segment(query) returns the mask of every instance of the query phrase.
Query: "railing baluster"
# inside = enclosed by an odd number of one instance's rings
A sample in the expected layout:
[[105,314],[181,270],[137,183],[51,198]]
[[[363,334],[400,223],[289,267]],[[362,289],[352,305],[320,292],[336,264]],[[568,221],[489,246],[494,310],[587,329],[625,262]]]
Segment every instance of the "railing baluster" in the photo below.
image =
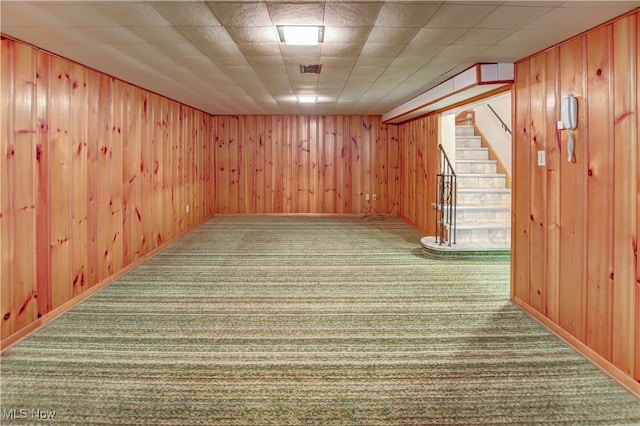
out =
[[[439,145],[440,153],[440,173],[437,174],[437,180],[436,184],[438,193],[436,199],[438,203],[436,211],[436,228],[439,233],[435,238],[437,243],[441,245],[446,242],[450,245],[455,244],[456,232],[456,224],[457,184],[456,175],[453,167],[446,153],[441,145]],[[445,226],[449,230],[445,239]]]

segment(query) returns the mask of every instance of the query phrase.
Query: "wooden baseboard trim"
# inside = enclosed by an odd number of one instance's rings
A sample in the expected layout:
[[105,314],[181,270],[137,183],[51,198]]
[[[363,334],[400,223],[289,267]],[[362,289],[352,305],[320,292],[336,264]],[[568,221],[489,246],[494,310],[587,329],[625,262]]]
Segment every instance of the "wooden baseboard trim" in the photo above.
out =
[[578,339],[563,329],[557,324],[550,320],[530,306],[520,298],[513,296],[511,301],[519,308],[536,320],[600,369],[616,381],[622,386],[639,399],[640,399],[640,383],[635,380]]
[[136,267],[140,265],[162,251],[174,242],[178,240],[194,229],[211,218],[207,218],[197,225],[189,229],[182,232],[173,238],[133,261],[128,265],[90,288],[59,306],[7,337],[0,341],[0,353],[28,336],[43,326],[52,321],[59,316],[93,295],[118,279]]

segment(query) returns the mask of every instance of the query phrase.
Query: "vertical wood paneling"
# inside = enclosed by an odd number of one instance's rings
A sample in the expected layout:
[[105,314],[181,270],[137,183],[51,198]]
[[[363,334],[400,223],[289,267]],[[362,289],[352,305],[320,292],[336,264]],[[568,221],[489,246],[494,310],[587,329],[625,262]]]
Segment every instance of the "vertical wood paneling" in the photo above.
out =
[[[87,134],[88,141],[87,148],[87,160],[88,164],[87,181],[87,226],[89,234],[88,239],[87,255],[88,263],[87,275],[88,287],[92,287],[100,281],[99,276],[99,268],[100,260],[102,256],[99,252],[98,237],[98,186],[99,178],[97,165],[101,154],[100,149],[101,145],[100,142],[101,130],[99,126],[100,108],[100,75],[91,71],[87,77],[88,85],[88,90],[87,117],[89,124]],[[49,286],[49,281],[47,280],[44,285]]]
[[638,168],[638,155],[637,88],[637,63],[634,58],[637,54],[636,38],[634,36],[637,32],[635,17],[631,16],[613,24],[613,38],[615,45],[613,52],[613,132],[613,175],[614,191],[611,191],[613,211],[613,274],[610,307],[612,333],[605,331],[610,337],[612,348],[611,358],[614,364],[633,377],[638,377],[634,360],[640,357],[640,352],[636,353],[634,345],[640,326],[636,320],[638,306],[636,295],[637,218],[638,210],[637,192]]
[[401,215],[424,233],[432,235],[435,231],[435,212],[431,206],[436,199],[437,174],[439,167],[439,117],[436,113],[396,126],[390,126],[391,132],[389,157],[391,161],[387,169],[387,174],[393,181],[394,192],[389,195],[389,208],[393,209],[395,205]]
[[529,256],[530,244],[529,231],[530,219],[529,215],[531,163],[530,158],[530,147],[531,143],[530,130],[530,91],[531,61],[527,60],[519,64],[516,70],[516,81],[514,89],[514,96],[519,101],[513,105],[514,128],[513,149],[513,181],[518,183],[512,188],[512,268],[511,272],[512,278],[512,295],[517,297],[524,301],[529,302]]
[[[632,135],[631,142],[635,139],[636,143],[635,147],[636,151],[635,173],[636,179],[635,187],[636,195],[635,199],[636,217],[636,234],[633,243],[634,254],[636,266],[635,275],[635,336],[635,371],[634,378],[640,381],[640,280],[640,262],[638,262],[638,237],[640,233],[640,93],[637,88],[640,88],[640,13],[636,14],[635,32],[636,36],[635,43],[635,54],[636,58],[635,73],[631,74],[636,76],[635,87],[636,99],[635,108],[636,124],[635,131]],[[614,362],[616,356],[614,351]]]
[[144,100],[139,90],[132,87],[129,91],[126,115],[127,119],[127,131],[124,138],[123,155],[126,160],[123,165],[123,210],[124,218],[123,237],[125,246],[124,257],[124,263],[128,264],[141,256],[144,252],[143,242],[144,236],[142,225],[143,211],[142,207],[143,179],[140,169],[142,144],[136,142],[146,137],[146,129],[142,122],[142,118],[147,116],[142,107],[146,101],[146,96]]
[[[211,117],[203,113],[12,40],[2,39],[1,51],[2,137],[0,141],[0,242],[3,341],[51,310],[76,297],[93,285],[107,280],[134,260],[206,219],[213,210],[212,172],[204,170],[213,164]],[[189,216],[184,213],[185,202],[193,205]]]
[[558,261],[560,254],[560,172],[563,150],[560,144],[560,133],[553,125],[559,116],[559,82],[556,77],[559,71],[558,64],[559,49],[549,51],[545,54],[546,120],[546,140],[547,204],[546,208],[547,214],[547,225],[548,237],[546,241],[546,257],[545,261],[547,273],[546,284],[546,315],[553,321],[557,323],[559,318],[560,268]]
[[87,107],[88,99],[87,68],[73,63],[71,72],[70,124],[69,122],[71,155],[71,238],[71,273],[72,279],[71,294],[66,297],[65,302],[70,297],[77,296],[85,290],[87,284],[88,256],[88,241],[89,237],[88,222],[87,184],[88,170],[88,112]]
[[[638,130],[640,126],[637,110],[640,100],[637,90],[638,84],[639,51],[638,13],[625,16],[516,64],[516,84],[513,92],[514,112],[517,122],[514,134],[514,235],[512,253],[513,295],[557,324],[565,331],[605,359],[620,372],[638,380],[640,351],[640,275],[637,259],[637,233],[640,222]],[[559,99],[570,94],[578,98],[578,126],[575,132],[575,159],[567,162],[566,146],[569,130],[555,130],[555,121],[560,119]],[[541,175],[532,157],[540,147],[548,153],[545,175]],[[530,243],[518,236],[523,227],[523,212],[530,212]],[[538,216],[547,218],[546,232],[539,232]],[[526,157],[520,148],[528,143],[532,145]],[[525,209],[522,193],[527,193],[530,210]],[[531,122],[531,136],[520,131]],[[544,147],[538,145],[538,136],[546,138]],[[538,296],[537,286],[545,290]]]
[[12,137],[9,142],[10,168],[12,174],[13,200],[11,212],[15,229],[13,245],[14,256],[14,283],[16,287],[14,294],[15,299],[12,309],[16,327],[21,327],[33,321],[37,315],[36,258],[32,255],[36,250],[36,213],[37,191],[36,187],[37,169],[37,159],[35,112],[33,108],[36,82],[34,53],[28,46],[16,46],[13,59],[15,68],[13,93],[15,101],[13,115]]
[[[38,310],[39,314],[49,312],[52,308],[51,289],[50,284],[51,280],[50,247],[49,196],[50,192],[49,177],[50,160],[49,155],[50,148],[49,143],[49,113],[48,109],[51,56],[37,50],[36,55],[36,86],[37,146],[36,158],[38,170],[37,183],[37,208],[36,242],[37,246],[35,256],[37,260],[37,278]],[[91,276],[88,275],[87,280],[89,285]]]
[[611,338],[613,271],[611,251],[613,247],[610,243],[613,232],[613,224],[611,220],[611,211],[613,207],[613,183],[612,179],[613,165],[611,154],[614,144],[608,143],[612,138],[612,113],[610,105],[611,90],[610,61],[610,35],[611,27],[607,26],[586,35],[587,69],[587,87],[586,96],[590,102],[585,107],[587,114],[587,121],[581,127],[587,127],[588,159],[588,211],[587,216],[589,248],[587,254],[587,278],[586,337],[587,344],[607,359],[611,360],[612,343]]
[[50,228],[52,303],[54,308],[69,300],[72,295],[71,246],[72,237],[71,232],[72,222],[70,181],[71,161],[70,116],[71,86],[71,63],[54,57],[52,61],[51,78],[51,92],[57,96],[51,96],[49,101],[50,111],[50,165],[49,182],[51,190],[50,195]]
[[12,236],[15,228],[11,211],[11,200],[13,191],[10,168],[12,167],[11,142],[13,131],[12,119],[13,115],[13,92],[14,70],[12,56],[14,44],[5,38],[0,38],[0,85],[1,101],[0,108],[2,112],[0,119],[0,242],[0,291],[2,295],[0,299],[1,328],[2,336],[7,336],[15,330],[15,324],[13,312],[14,296],[13,266],[10,261],[14,257],[13,248],[13,240]]
[[[396,164],[388,164],[390,148],[388,138],[379,136],[388,132],[380,116],[218,116],[215,122],[215,175],[218,191],[215,195],[217,212],[222,214],[231,213],[249,214],[256,213],[336,213],[356,214],[365,212],[370,205],[385,215],[391,211],[390,204],[398,200],[397,195],[389,192],[390,172],[396,180],[399,167],[396,154]],[[365,204],[364,193],[378,194],[378,201]],[[238,186],[232,176],[238,171]],[[398,191],[400,186],[394,183],[393,190]],[[392,150],[397,153],[397,143]]]
[[[529,279],[527,300],[531,306],[541,313],[545,313],[547,292],[546,283],[546,237],[547,177],[546,168],[531,163],[530,172],[530,180],[529,203],[530,208],[528,226],[529,246]],[[531,58],[529,72],[529,87],[531,99],[530,108],[530,124],[529,159],[537,159],[537,152],[543,150],[546,154],[547,146],[546,131],[547,127],[546,116],[546,59],[544,55]]]
[[[585,72],[584,63],[586,56],[583,37],[566,43],[560,47],[560,84],[562,97],[572,94],[578,98],[578,128],[573,131],[575,138],[575,162],[568,162],[565,157],[561,162],[561,223],[560,280],[561,284],[559,304],[564,307],[560,312],[559,318],[560,326],[584,343],[585,339],[586,321],[585,313],[586,305],[585,271],[586,267],[587,187],[587,145],[584,85]],[[564,156],[567,157],[566,151],[568,131],[561,131]]]

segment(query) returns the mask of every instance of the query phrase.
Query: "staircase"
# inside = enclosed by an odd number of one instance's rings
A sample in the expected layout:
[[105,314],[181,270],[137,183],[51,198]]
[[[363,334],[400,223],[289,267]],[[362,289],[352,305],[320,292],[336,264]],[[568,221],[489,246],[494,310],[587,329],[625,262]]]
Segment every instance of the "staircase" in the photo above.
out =
[[[475,136],[475,127],[471,124],[456,125],[456,146],[454,170],[457,176],[457,205],[456,214],[457,230],[454,244],[436,242],[436,237],[423,237],[421,242],[426,254],[440,256],[444,254],[495,254],[506,255],[510,254],[511,229],[511,191],[506,185],[506,175],[497,172],[497,160],[489,159],[490,148],[482,147],[481,136]],[[441,207],[434,204],[433,208],[440,209]]]

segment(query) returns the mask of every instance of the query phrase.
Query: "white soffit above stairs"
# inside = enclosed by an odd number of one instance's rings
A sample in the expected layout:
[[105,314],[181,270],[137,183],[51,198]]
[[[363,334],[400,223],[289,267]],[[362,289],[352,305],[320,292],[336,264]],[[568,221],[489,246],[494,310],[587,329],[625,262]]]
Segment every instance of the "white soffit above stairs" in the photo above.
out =
[[477,64],[388,112],[383,115],[383,122],[397,124],[428,113],[439,110],[463,101],[489,92],[514,82],[514,63],[486,63],[484,64]]

